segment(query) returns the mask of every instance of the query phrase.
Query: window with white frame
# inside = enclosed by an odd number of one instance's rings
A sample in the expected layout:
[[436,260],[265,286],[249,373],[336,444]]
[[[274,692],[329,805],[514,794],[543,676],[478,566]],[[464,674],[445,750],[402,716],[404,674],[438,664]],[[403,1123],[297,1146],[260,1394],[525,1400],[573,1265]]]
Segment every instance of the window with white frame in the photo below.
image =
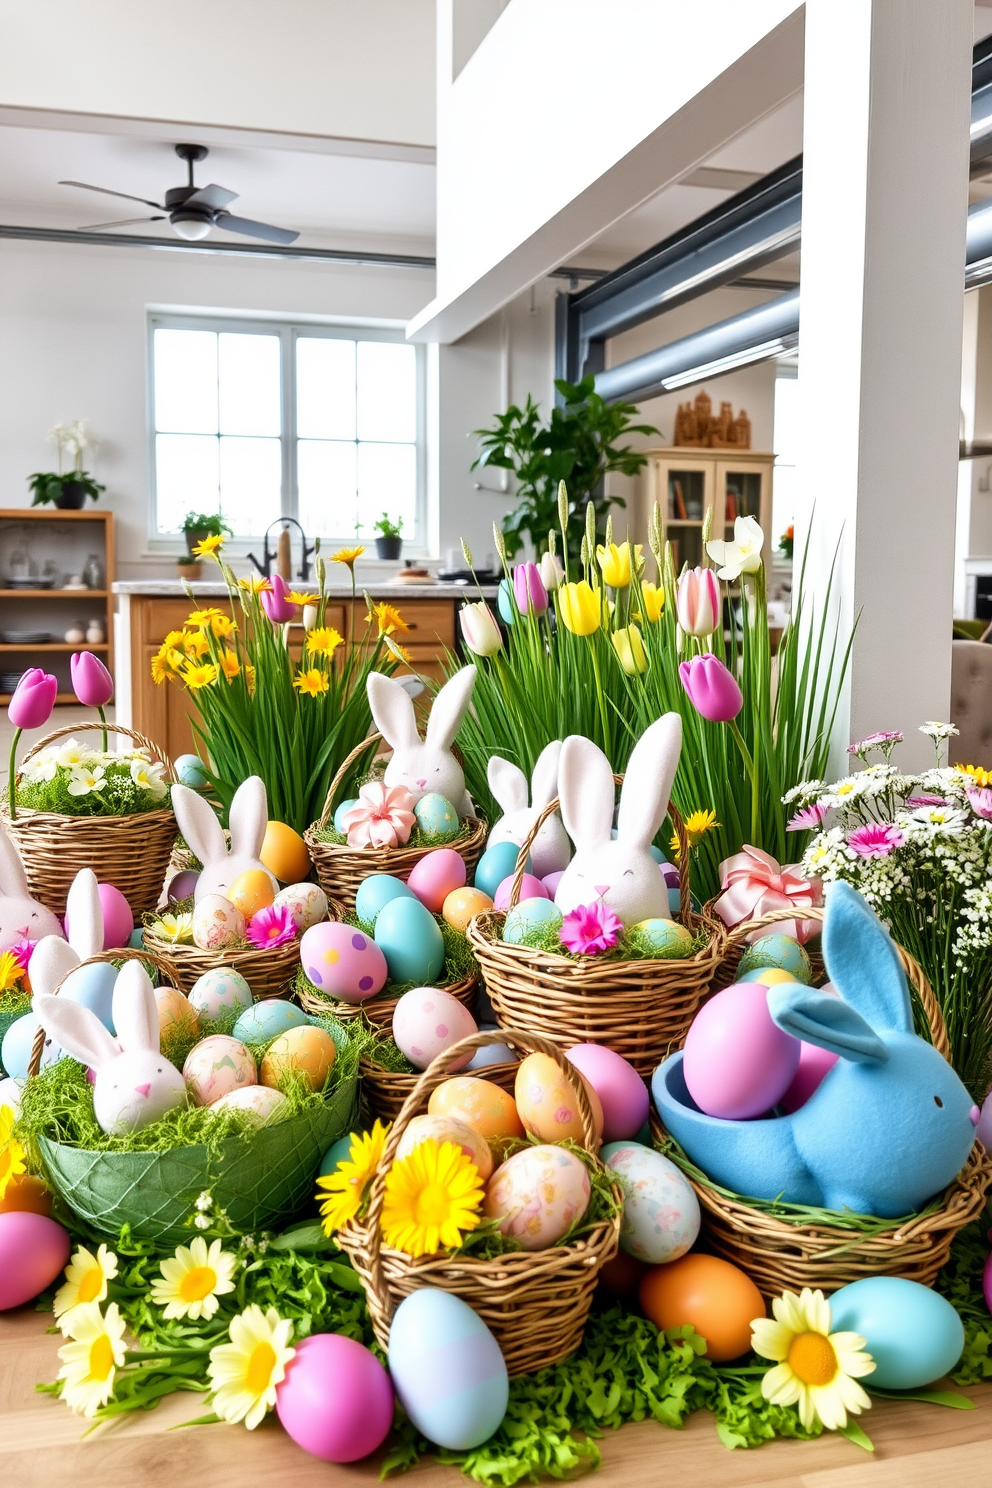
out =
[[344,542],[372,535],[372,524],[385,513],[395,521],[401,519],[404,538],[415,545],[425,533],[424,352],[404,341],[401,330],[155,315],[150,320],[152,539],[177,534],[188,512],[220,513],[237,538],[257,538],[280,516],[296,516],[309,536]]

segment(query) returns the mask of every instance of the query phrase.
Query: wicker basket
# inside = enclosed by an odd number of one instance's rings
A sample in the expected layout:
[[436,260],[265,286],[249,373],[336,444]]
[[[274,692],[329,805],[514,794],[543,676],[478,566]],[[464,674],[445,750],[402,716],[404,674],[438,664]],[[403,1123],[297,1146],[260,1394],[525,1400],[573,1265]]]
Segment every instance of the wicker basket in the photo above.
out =
[[[536,1032],[565,1048],[580,1042],[603,1043],[627,1059],[643,1077],[650,1075],[670,1050],[680,1047],[697,1009],[707,993],[722,956],[724,939],[722,924],[692,911],[689,888],[690,858],[684,824],[673,805],[668,810],[680,842],[680,909],[677,919],[694,934],[705,929],[708,944],[694,956],[686,959],[621,961],[591,957],[579,960],[502,941],[505,913],[492,911],[474,917],[467,932],[500,1026]],[[517,905],[528,853],[539,828],[559,806],[556,798],[540,813],[519,852],[510,903]]]
[[[306,1012],[319,1016],[330,1016],[343,1023],[359,1018],[376,1027],[391,1033],[393,1015],[399,1000],[399,996],[386,996],[378,995],[358,1004],[346,1003],[335,998],[326,996],[317,989],[299,989],[298,1000]],[[440,989],[449,993],[471,1010],[473,1004],[479,977],[471,975],[454,982],[436,984]]]
[[[321,841],[315,834],[327,828],[336,795],[353,764],[371,744],[381,739],[381,735],[375,733],[369,735],[349,753],[331,781],[320,818],[305,831],[304,837],[321,886],[327,895],[341,901],[349,912],[354,910],[357,891],[364,879],[373,874],[388,874],[406,881],[416,863],[433,849],[429,847],[357,848]],[[454,848],[465,861],[469,880],[484,848],[488,828],[486,822],[479,818],[465,824],[461,836],[442,845]]]
[[[964,1167],[935,1205],[917,1215],[889,1221],[880,1218],[868,1233],[854,1228],[838,1212],[836,1223],[795,1224],[707,1182],[670,1140],[654,1108],[649,1118],[655,1145],[683,1167],[699,1201],[707,1248],[744,1269],[767,1298],[788,1289],[798,1293],[805,1285],[828,1293],[868,1275],[894,1275],[931,1286],[947,1260],[956,1233],[980,1215],[992,1174],[992,1163],[980,1143],[975,1144]],[[900,946],[896,948],[914,994],[925,1013],[934,1047],[947,1059],[951,1052],[941,1011],[922,969]],[[752,922],[749,928],[796,916],[784,909]],[[823,910],[811,907],[803,917],[822,920]],[[782,1206],[784,1212],[802,1213],[798,1206]]]
[[[722,990],[736,981],[739,964],[748,947],[748,939],[755,931],[781,921],[793,921],[797,918],[815,920],[820,917],[809,908],[800,913],[794,910],[777,910],[760,917],[742,922],[731,929],[725,930],[724,953],[713,980],[712,991]],[[806,944],[805,949],[810,961],[812,972],[812,985],[821,986],[827,976],[820,948],[812,949]],[[720,920],[715,908],[717,900],[713,898],[703,906],[702,915],[712,920]]]
[[[384,1196],[384,1179],[409,1120],[426,1106],[429,1093],[447,1078],[450,1065],[462,1054],[504,1040],[523,1053],[540,1052],[551,1055],[572,1083],[583,1122],[585,1148],[592,1154],[598,1149],[590,1107],[582,1084],[555,1045],[535,1034],[508,1030],[503,1034],[478,1033],[447,1050],[420,1076],[394,1124],[373,1183],[368,1213],[364,1221],[352,1220],[337,1234],[338,1243],[349,1255],[362,1280],[376,1337],[384,1348],[388,1346],[390,1322],[399,1302],[426,1285],[453,1293],[474,1309],[494,1333],[511,1376],[537,1370],[567,1357],[579,1346],[600,1268],[617,1253],[620,1221],[619,1209],[611,1221],[596,1225],[584,1239],[538,1252],[513,1252],[489,1260],[447,1251],[415,1259],[382,1245],[380,1220]],[[619,1206],[622,1195],[613,1188]]]
[[[18,847],[25,869],[31,894],[60,916],[64,914],[68,890],[81,868],[92,868],[100,882],[113,884],[124,894],[136,918],[155,908],[161,896],[166,872],[178,829],[172,806],[124,816],[73,816],[18,807],[15,819],[11,821],[8,800],[3,803],[4,826]],[[59,739],[86,731],[103,730],[102,722],[85,722],[55,730],[32,747],[21,762],[22,766],[44,748]],[[107,730],[125,736],[167,766],[171,783],[176,779],[167,757],[144,736],[120,725],[108,723]]]
[[[419,1073],[391,1072],[362,1056],[359,1067],[362,1082],[361,1095],[371,1120],[377,1118],[388,1124],[396,1121],[406,1101],[413,1093],[420,1077]],[[460,1071],[464,1074],[474,1074],[495,1083],[513,1095],[518,1066],[518,1062],[504,1062],[473,1071]]]
[[[300,938],[272,948],[260,948],[203,950],[195,946],[175,943],[147,928],[144,932],[144,944],[167,970],[170,980],[187,995],[201,975],[212,969],[221,968],[240,973],[246,979],[256,1001],[292,994],[300,962]],[[332,1012],[329,1007],[323,1006],[318,1010],[323,1013]],[[331,912],[336,916],[336,905]]]

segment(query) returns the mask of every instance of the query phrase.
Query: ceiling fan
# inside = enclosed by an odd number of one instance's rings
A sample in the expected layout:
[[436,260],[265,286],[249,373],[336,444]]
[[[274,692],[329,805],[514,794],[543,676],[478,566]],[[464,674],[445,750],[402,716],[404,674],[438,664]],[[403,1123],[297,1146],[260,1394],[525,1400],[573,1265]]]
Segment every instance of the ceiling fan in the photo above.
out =
[[190,241],[202,240],[215,228],[281,244],[290,244],[298,238],[299,233],[234,215],[226,210],[228,204],[236,199],[239,194],[215,184],[197,189],[193,180],[194,164],[205,159],[209,152],[206,146],[190,144],[176,144],[175,152],[188,165],[188,184],[166,190],[164,204],[78,181],[58,181],[60,185],[72,186],[139,202],[157,210],[158,215],[90,225],[78,231],[90,231],[168,219],[176,235]]

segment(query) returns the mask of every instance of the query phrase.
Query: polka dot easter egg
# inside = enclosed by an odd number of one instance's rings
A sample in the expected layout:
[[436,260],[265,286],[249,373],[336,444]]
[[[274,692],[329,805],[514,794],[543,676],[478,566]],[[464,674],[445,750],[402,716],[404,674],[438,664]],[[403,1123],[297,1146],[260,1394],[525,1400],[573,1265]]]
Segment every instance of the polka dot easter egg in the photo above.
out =
[[[465,1038],[477,1032],[476,1022],[469,1010],[451,994],[442,989],[423,987],[412,989],[400,997],[393,1014],[392,1033],[397,1046],[416,1068],[423,1070],[440,1054]],[[450,1066],[454,1072],[464,1068],[472,1057],[471,1050]]]
[[198,1105],[209,1105],[234,1090],[256,1084],[256,1066],[250,1052],[239,1040],[226,1035],[214,1034],[195,1045],[188,1055],[182,1071],[192,1102]]
[[240,1009],[250,1009],[253,1005],[253,998],[248,982],[238,971],[220,967],[210,969],[198,978],[189,992],[189,1002],[204,1024],[216,1023],[223,1014]]
[[386,958],[380,947],[363,932],[352,926],[335,921],[315,925],[304,933],[300,946],[301,962],[305,973],[314,986],[348,1003],[359,1003],[379,992],[385,984],[388,972]]
[[620,1245],[631,1255],[650,1264],[658,1264],[676,1259],[686,1253],[695,1242],[700,1230],[700,1212],[696,1195],[678,1168],[659,1153],[633,1142],[616,1142],[605,1145],[601,1153],[602,1159],[618,1176],[624,1195]]
[[[543,1142],[556,1142],[568,1139],[584,1142],[584,1130],[579,1108],[579,1098],[572,1080],[550,1056],[542,1053],[531,1053],[522,1060],[517,1071],[514,1090],[517,1108],[525,1129]],[[597,1094],[588,1081],[576,1070],[573,1078],[577,1084],[580,1080],[588,1097],[597,1138],[601,1140],[604,1122],[602,1105]]]
[[326,895],[319,885],[311,883],[295,883],[281,890],[275,897],[273,903],[275,907],[288,909],[298,932],[302,932],[325,920],[328,912],[328,903]]
[[457,812],[451,802],[437,792],[428,792],[417,801],[414,807],[414,813],[419,827],[426,836],[442,841],[448,841],[457,836],[461,825]]
[[539,1145],[524,1149],[511,1157],[496,1170],[487,1186],[484,1202],[485,1217],[498,1221],[501,1232],[515,1240],[527,1251],[542,1250],[560,1240],[587,1211],[591,1192],[588,1172],[582,1161],[572,1152],[554,1145]]

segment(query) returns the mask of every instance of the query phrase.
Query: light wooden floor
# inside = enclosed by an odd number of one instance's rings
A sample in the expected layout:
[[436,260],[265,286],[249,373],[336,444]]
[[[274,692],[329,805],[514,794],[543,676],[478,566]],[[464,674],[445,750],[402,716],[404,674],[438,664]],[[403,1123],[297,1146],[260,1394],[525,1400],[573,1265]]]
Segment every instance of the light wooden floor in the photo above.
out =
[[[175,1395],[156,1410],[109,1426],[81,1442],[85,1424],[56,1400],[34,1393],[34,1383],[56,1376],[58,1338],[44,1332],[52,1317],[24,1309],[0,1316],[0,1483],[7,1488],[59,1488],[70,1483],[118,1488],[162,1488],[166,1485],[207,1485],[211,1488],[246,1488],[247,1484],[276,1484],[288,1488],[374,1488],[378,1481],[375,1461],[350,1467],[332,1467],[304,1454],[285,1435],[272,1417],[251,1435],[241,1427],[215,1426],[170,1432],[167,1428],[202,1413],[197,1395]],[[864,1421],[877,1450],[873,1459],[841,1438],[825,1436],[814,1443],[775,1442],[756,1450],[729,1452],[718,1442],[711,1417],[699,1412],[680,1433],[646,1421],[609,1434],[602,1443],[604,1467],[589,1480],[589,1488],[651,1488],[662,1483],[691,1488],[985,1488],[992,1483],[992,1385],[968,1392],[979,1408],[969,1412],[924,1405],[877,1403]],[[427,1463],[407,1476],[412,1488],[468,1488],[470,1481],[454,1470]]]

